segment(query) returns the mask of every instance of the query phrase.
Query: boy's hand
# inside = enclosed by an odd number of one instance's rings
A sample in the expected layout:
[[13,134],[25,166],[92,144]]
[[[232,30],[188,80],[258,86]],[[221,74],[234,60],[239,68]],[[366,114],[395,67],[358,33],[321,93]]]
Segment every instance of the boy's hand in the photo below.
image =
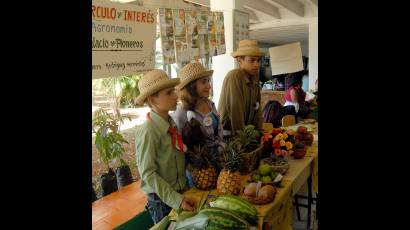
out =
[[195,200],[191,198],[184,196],[184,197],[181,204],[181,208],[184,210],[189,211],[193,211],[195,207]]

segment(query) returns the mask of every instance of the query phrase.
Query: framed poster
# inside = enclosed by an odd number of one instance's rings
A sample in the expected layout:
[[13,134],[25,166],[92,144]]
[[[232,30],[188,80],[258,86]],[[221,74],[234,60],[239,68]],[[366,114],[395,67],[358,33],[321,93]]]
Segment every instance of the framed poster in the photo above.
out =
[[209,51],[209,47],[208,34],[203,34],[205,35],[199,35],[199,49],[200,57],[202,58],[206,58],[208,55]]
[[184,36],[186,35],[185,22],[185,13],[184,9],[173,9],[174,27],[174,36]]
[[198,17],[197,15],[198,25],[198,32],[200,35],[204,35],[208,33],[208,19],[209,11],[200,11]]
[[190,60],[190,56],[189,51],[188,44],[187,40],[185,36],[176,36],[175,39],[175,46],[176,58],[176,62],[185,62]]
[[224,23],[224,19],[223,12],[214,12],[215,18],[214,16],[215,21],[216,33],[216,43],[217,55],[225,54],[226,53],[225,36]]
[[171,8],[159,8],[158,10],[159,16],[160,30],[163,59],[164,64],[170,64],[175,63],[175,59],[174,34],[173,17],[173,13]]

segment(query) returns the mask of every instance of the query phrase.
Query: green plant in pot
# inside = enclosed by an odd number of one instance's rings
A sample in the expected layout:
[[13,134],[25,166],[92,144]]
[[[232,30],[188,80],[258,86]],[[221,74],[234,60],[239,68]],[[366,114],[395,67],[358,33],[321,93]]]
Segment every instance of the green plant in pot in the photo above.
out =
[[118,158],[120,161],[120,165],[117,169],[116,167],[116,175],[118,183],[119,186],[123,187],[127,185],[132,183],[133,181],[131,170],[128,164],[119,156]]
[[109,114],[106,110],[101,108],[95,112],[95,116],[92,123],[93,125],[93,131],[95,134],[95,144],[97,149],[99,153],[100,159],[106,164],[108,172],[101,174],[102,195],[104,196],[109,194],[118,190],[117,182],[117,178],[113,170],[110,165],[114,159],[121,159],[122,155],[125,151],[122,145],[125,143],[128,143],[124,138],[119,132],[119,124],[123,122],[123,117],[117,111],[116,115]]
[[261,156],[263,146],[260,142],[262,133],[258,130],[252,125],[246,125],[242,130],[238,130],[236,136],[231,140],[234,149],[238,152],[242,152],[241,157],[241,161],[240,172],[244,174],[248,173],[255,169],[259,166],[259,163]]
[[97,196],[94,188],[92,185],[92,202],[96,201],[97,200]]

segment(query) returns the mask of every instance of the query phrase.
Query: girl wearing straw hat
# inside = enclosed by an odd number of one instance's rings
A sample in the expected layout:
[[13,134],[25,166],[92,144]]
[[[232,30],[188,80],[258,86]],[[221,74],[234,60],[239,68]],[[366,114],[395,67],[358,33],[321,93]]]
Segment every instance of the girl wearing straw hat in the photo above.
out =
[[192,198],[186,197],[181,194],[186,188],[185,165],[185,159],[184,152],[186,148],[183,143],[181,135],[177,131],[175,124],[172,119],[168,114],[170,110],[176,110],[177,98],[174,88],[181,80],[169,78],[165,72],[161,70],[152,70],[145,74],[138,83],[138,87],[140,91],[140,95],[136,98],[136,102],[141,105],[145,103],[152,109],[147,115],[147,121],[136,128],[136,150],[138,170],[141,177],[141,188],[147,196],[148,200],[146,208],[149,212],[155,223],[159,222],[164,216],[168,215],[172,208],[176,209],[179,208],[190,211],[194,210],[195,202]]
[[[223,131],[219,116],[213,102],[209,99],[211,86],[210,81],[214,70],[206,70],[201,63],[189,63],[181,69],[178,77],[181,81],[177,88],[182,105],[178,107],[173,116],[178,128],[182,133],[184,142],[191,148],[195,145],[201,144],[202,146],[206,146],[212,157],[212,162],[218,162],[219,153],[222,149],[224,145],[223,140]],[[189,172],[188,177],[190,186],[193,186]],[[215,164],[215,168],[218,170],[219,166]]]
[[260,66],[260,57],[265,55],[259,49],[257,40],[241,40],[238,45],[238,49],[231,54],[239,62],[239,68],[229,71],[224,80],[218,106],[218,111],[220,114],[225,136],[235,135],[236,131],[241,129],[245,126],[251,124],[260,130],[262,125],[262,116],[260,103],[261,99],[258,73]]

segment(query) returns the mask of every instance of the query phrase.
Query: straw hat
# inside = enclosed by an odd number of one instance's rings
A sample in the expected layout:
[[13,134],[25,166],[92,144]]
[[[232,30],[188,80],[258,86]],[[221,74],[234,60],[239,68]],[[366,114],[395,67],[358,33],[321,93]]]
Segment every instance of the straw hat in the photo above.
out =
[[181,79],[175,78],[177,79],[172,79],[167,75],[165,71],[156,69],[146,73],[146,74],[142,76],[138,83],[138,87],[140,92],[140,95],[136,98],[136,102],[140,105],[143,105],[146,98],[151,95],[161,90],[166,88],[173,87],[179,84],[180,80]]
[[238,57],[239,56],[264,56],[264,53],[259,50],[258,44],[257,40],[241,40],[238,45],[238,47],[236,51],[231,54],[234,58]]
[[185,66],[181,69],[179,74],[178,76],[181,80],[180,84],[176,87],[178,89],[176,90],[181,90],[183,88],[189,83],[193,81],[203,77],[212,75],[213,74],[213,70],[206,70],[203,66],[203,65],[197,62],[193,63],[190,63]]

